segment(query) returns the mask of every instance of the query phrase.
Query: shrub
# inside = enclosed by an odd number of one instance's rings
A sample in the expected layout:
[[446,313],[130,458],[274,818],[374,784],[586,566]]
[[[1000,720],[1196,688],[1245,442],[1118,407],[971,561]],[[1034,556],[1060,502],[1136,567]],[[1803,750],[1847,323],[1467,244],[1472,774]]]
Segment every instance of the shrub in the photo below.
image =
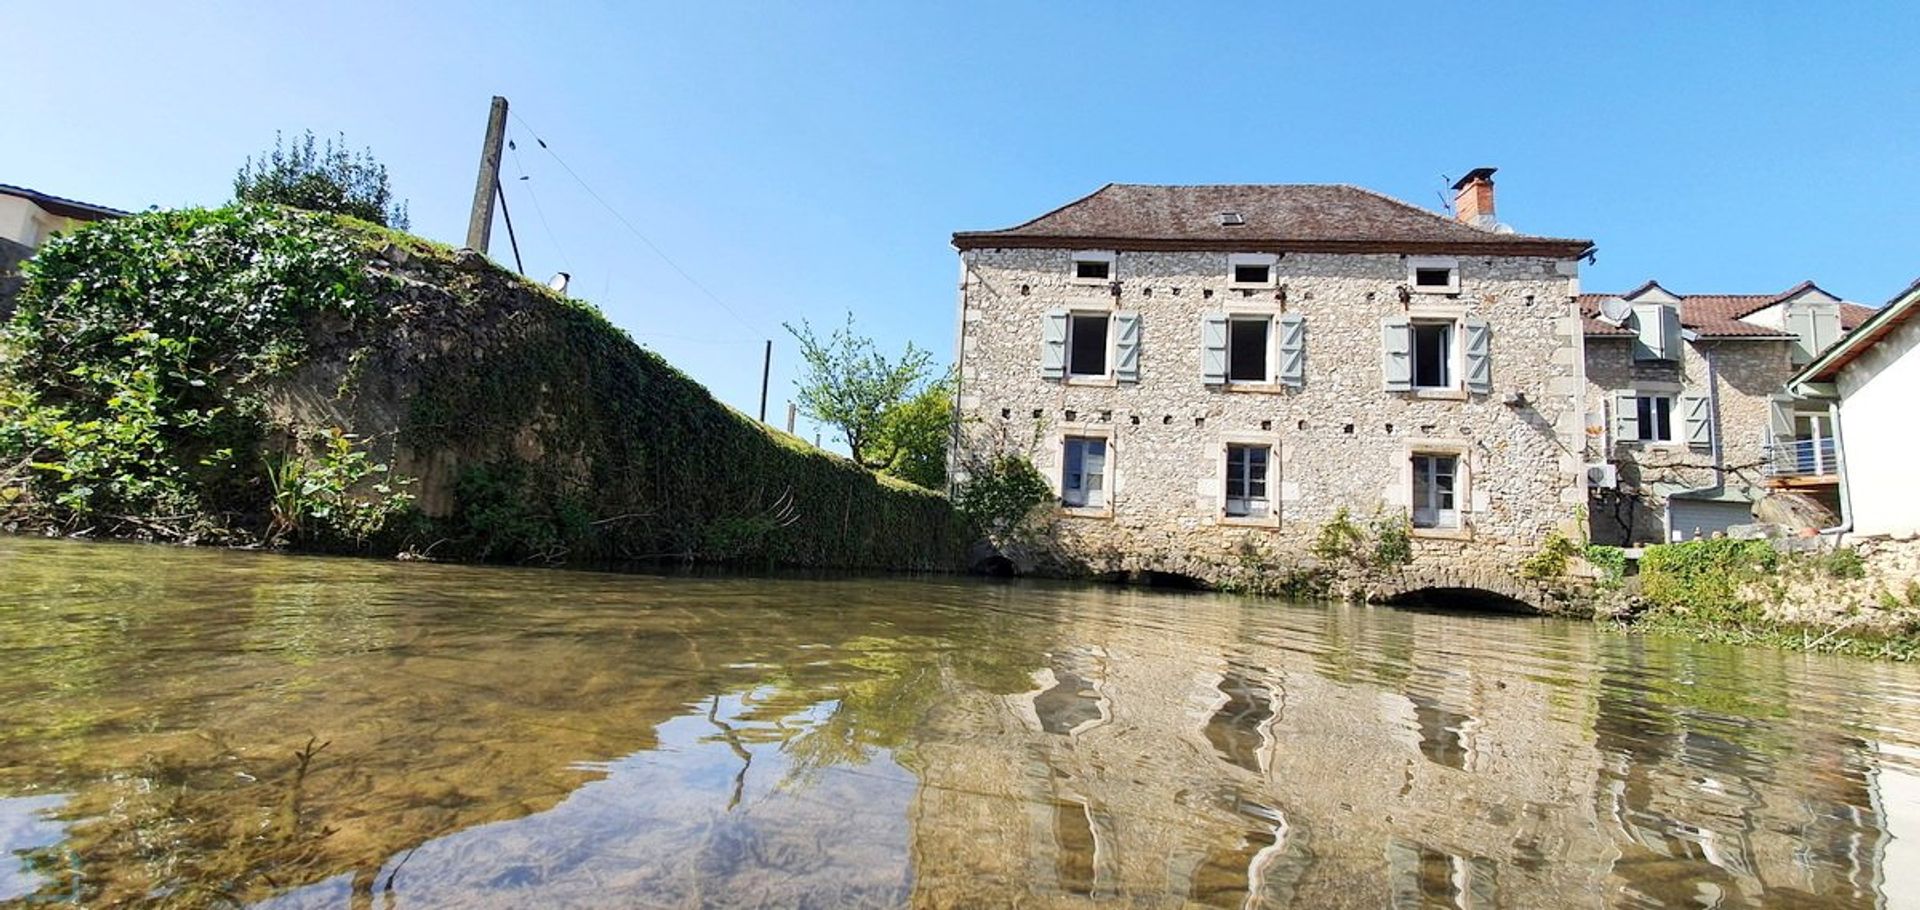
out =
[[1741,600],[1739,594],[1741,587],[1778,567],[1778,556],[1768,541],[1722,539],[1649,546],[1642,557],[1640,577],[1644,596],[1658,608],[1687,614],[1707,622],[1746,623],[1760,618],[1756,607]]
[[234,178],[234,201],[240,203],[266,203],[284,205],[311,211],[341,214],[400,230],[408,229],[409,219],[406,203],[393,201],[385,166],[374,159],[370,149],[351,153],[342,134],[319,147],[311,130],[289,145],[276,132],[274,148],[256,161],[249,156]]
[[1406,565],[1412,561],[1411,521],[1405,513],[1384,513],[1376,516],[1371,526],[1375,537],[1374,560],[1376,565],[1385,566]]
[[1520,573],[1523,577],[1536,580],[1547,580],[1559,578],[1565,574],[1570,559],[1581,552],[1581,547],[1556,530],[1550,534],[1535,553],[1522,562]]
[[1349,510],[1343,506],[1319,529],[1312,547],[1314,557],[1326,562],[1363,559],[1360,548],[1366,538],[1362,528],[1352,520]]
[[1583,550],[1583,555],[1587,562],[1601,572],[1600,584],[1604,588],[1617,588],[1622,582],[1625,574],[1626,554],[1623,548],[1613,546],[1590,544]]
[[1008,454],[999,456],[970,471],[966,479],[956,486],[954,504],[976,533],[996,543],[1019,538],[1027,532],[1034,512],[1052,499],[1052,492],[1045,478],[1026,456]]

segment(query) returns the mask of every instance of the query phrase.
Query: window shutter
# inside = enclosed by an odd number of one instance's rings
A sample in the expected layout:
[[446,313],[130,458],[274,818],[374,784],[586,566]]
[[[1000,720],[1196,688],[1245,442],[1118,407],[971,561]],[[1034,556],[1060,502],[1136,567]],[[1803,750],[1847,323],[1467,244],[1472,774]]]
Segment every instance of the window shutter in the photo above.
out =
[[1486,320],[1470,317],[1462,320],[1465,342],[1465,383],[1470,392],[1483,394],[1491,392],[1490,328]]
[[1382,363],[1386,391],[1410,391],[1412,387],[1411,324],[1407,317],[1388,317],[1382,323],[1383,359]]
[[1812,310],[1812,347],[1810,358],[1818,356],[1838,340],[1840,333],[1840,313],[1837,305],[1820,305]]
[[1789,305],[1784,312],[1784,322],[1785,330],[1796,337],[1790,352],[1790,362],[1794,365],[1803,365],[1812,361],[1816,353],[1815,323],[1814,314],[1810,308],[1805,306]]
[[1064,310],[1052,310],[1044,314],[1041,345],[1041,372],[1044,379],[1059,380],[1065,377],[1066,348],[1069,314]]
[[1684,422],[1685,441],[1688,446],[1709,446],[1712,442],[1712,427],[1710,399],[1702,395],[1683,395],[1678,399]]
[[1228,320],[1224,314],[1210,314],[1203,316],[1202,333],[1202,362],[1203,382],[1210,385],[1225,384],[1227,376],[1227,338]]
[[1637,441],[1640,437],[1639,429],[1637,395],[1631,391],[1620,391],[1615,394],[1613,421],[1615,442],[1628,442]]
[[1115,356],[1114,375],[1119,382],[1136,383],[1139,379],[1139,352],[1141,328],[1140,313],[1133,311],[1120,311],[1113,314],[1113,322],[1115,337]]
[[1305,317],[1297,314],[1282,314],[1275,319],[1279,337],[1279,367],[1277,373],[1278,381],[1283,385],[1293,388],[1301,388],[1304,384],[1305,344]]
[[1775,444],[1782,444],[1794,439],[1796,430],[1794,416],[1794,399],[1788,395],[1777,393],[1769,397],[1769,438]]
[[1638,361],[1679,360],[1681,339],[1678,309],[1671,304],[1633,304],[1634,321],[1636,336],[1633,346],[1633,360]]

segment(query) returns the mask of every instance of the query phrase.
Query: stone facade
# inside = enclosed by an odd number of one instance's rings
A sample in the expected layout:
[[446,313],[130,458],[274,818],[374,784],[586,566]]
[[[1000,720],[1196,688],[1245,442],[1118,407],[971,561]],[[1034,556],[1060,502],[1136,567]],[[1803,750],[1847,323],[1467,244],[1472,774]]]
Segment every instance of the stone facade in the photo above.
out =
[[[1594,542],[1621,545],[1666,541],[1666,497],[1673,492],[1722,486],[1734,495],[1757,499],[1765,495],[1763,471],[1772,401],[1796,369],[1789,361],[1790,339],[1702,339],[1684,344],[1679,361],[1634,361],[1631,338],[1592,335],[1586,339],[1586,400],[1588,410],[1586,456],[1592,463],[1613,462],[1619,475],[1617,489],[1592,488],[1590,500],[1591,534]],[[1642,442],[1618,439],[1612,421],[1620,392],[1630,390],[1675,396],[1703,396],[1709,401],[1721,472],[1716,471],[1715,445],[1688,445],[1678,405],[1671,415],[1673,442]]]
[[[1463,466],[1460,530],[1414,530],[1414,564],[1508,571],[1556,530],[1576,532],[1579,506],[1587,500],[1581,459],[1583,345],[1574,260],[1525,255],[1459,256],[1457,293],[1409,292],[1409,257],[1393,253],[1283,252],[1274,265],[1272,287],[1244,289],[1229,281],[1229,250],[1119,250],[1112,260],[1111,283],[1076,280],[1071,249],[985,247],[962,250],[959,468],[996,453],[1026,454],[1059,493],[1063,474],[1063,437],[1080,434],[1108,441],[1108,502],[1096,510],[1055,508],[1039,559],[1079,572],[1168,572],[1219,583],[1252,566],[1300,566],[1320,528],[1344,508],[1359,522],[1408,513],[1412,497],[1411,456],[1419,451],[1458,455]],[[1490,382],[1484,391],[1386,391],[1382,320],[1405,317],[1483,319],[1490,333]],[[1298,387],[1215,385],[1203,381],[1203,323],[1209,314],[1293,314],[1305,319],[1305,365]],[[1043,334],[1049,311],[1139,314],[1138,379],[1043,377]],[[1278,514],[1264,521],[1229,518],[1223,513],[1225,446],[1231,441],[1272,445],[1269,495]]]

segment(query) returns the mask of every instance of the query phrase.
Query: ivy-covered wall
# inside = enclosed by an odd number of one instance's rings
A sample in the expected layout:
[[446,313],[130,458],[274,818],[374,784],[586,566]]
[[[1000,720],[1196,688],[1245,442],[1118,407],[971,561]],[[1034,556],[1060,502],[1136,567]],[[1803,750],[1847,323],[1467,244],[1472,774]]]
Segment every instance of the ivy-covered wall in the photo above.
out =
[[952,568],[967,537],[944,496],[876,475],[735,413],[654,354],[639,347],[586,303],[560,297],[483,259],[350,219],[263,206],[144,214],[88,228],[50,245],[28,263],[18,311],[0,334],[0,508],[13,526],[192,541],[289,543],[301,547],[517,561],[582,562],[659,559],[830,567]]

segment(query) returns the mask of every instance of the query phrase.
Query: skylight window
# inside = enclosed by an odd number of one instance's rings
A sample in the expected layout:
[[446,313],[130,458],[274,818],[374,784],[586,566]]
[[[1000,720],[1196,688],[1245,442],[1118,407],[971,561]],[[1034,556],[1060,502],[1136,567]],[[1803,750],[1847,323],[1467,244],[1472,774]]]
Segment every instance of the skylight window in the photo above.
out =
[[1236,226],[1245,224],[1243,216],[1237,212],[1231,211],[1224,211],[1217,214],[1216,219],[1221,226]]

